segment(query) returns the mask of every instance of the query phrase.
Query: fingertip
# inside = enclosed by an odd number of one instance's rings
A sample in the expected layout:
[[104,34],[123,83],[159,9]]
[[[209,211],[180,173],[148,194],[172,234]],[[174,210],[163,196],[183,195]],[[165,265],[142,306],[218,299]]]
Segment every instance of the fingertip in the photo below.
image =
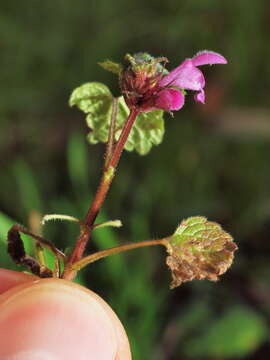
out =
[[17,288],[13,288],[0,298],[0,333],[12,333],[12,338],[2,341],[0,336],[0,358],[6,358],[3,356],[22,356],[34,350],[44,354],[51,354],[57,359],[65,358],[67,360],[76,358],[85,359],[93,358],[105,360],[126,360],[131,359],[128,341],[124,330],[119,320],[111,309],[102,299],[92,292],[80,286],[66,281],[53,279],[46,279],[23,284]]
[[38,278],[33,275],[27,274],[28,273],[19,272],[2,268],[0,268],[0,294],[1,294],[16,286],[20,285],[33,280],[37,279]]

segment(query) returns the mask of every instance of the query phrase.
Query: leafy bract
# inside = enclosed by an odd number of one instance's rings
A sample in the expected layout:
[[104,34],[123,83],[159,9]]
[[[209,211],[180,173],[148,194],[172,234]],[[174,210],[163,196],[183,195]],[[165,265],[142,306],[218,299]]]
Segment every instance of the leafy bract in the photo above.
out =
[[[112,111],[112,103],[113,97],[108,87],[100,83],[92,82],[83,85],[74,90],[70,98],[70,105],[72,106],[76,105],[80,110],[87,114],[86,119],[87,124],[91,130],[88,136],[89,142],[93,144],[100,142],[106,142],[108,139],[109,129]],[[164,129],[163,110],[156,110],[151,112],[139,114],[131,131],[125,146],[125,150],[130,151],[136,150],[140,155],[144,155],[148,153],[152,147],[152,145],[157,145],[161,143],[164,135]],[[118,108],[116,122],[115,141],[119,138],[124,124],[129,114],[129,110],[122,96],[118,100]]]
[[184,282],[190,281],[194,279],[200,280],[205,278],[212,281],[217,281],[219,275],[225,273],[232,263],[233,259],[233,254],[237,247],[230,234],[224,231],[219,224],[207,220],[206,217],[198,216],[188,218],[182,221],[169,241],[167,248],[169,255],[167,258],[167,264],[171,270],[173,279],[171,288],[177,287]]
[[106,60],[102,62],[99,62],[99,65],[104,69],[111,72],[116,74],[119,75],[122,71],[123,70],[123,66],[121,64],[113,62],[114,61],[108,60]]

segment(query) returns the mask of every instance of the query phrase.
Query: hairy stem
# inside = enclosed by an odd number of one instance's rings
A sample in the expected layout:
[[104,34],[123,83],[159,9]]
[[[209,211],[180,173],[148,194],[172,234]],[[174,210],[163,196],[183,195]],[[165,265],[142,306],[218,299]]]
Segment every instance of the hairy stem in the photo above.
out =
[[117,115],[118,99],[119,98],[113,98],[112,103],[112,112],[110,125],[108,139],[105,156],[104,167],[105,170],[107,168],[113,152],[115,137],[115,128]]
[[76,262],[72,265],[72,268],[77,271],[89,264],[108,256],[126,251],[132,250],[137,248],[149,246],[160,245],[167,247],[168,238],[164,238],[162,239],[145,241],[127,244],[100,251],[85,257],[80,260]]
[[121,154],[123,150],[124,146],[126,142],[131,129],[134,124],[134,123],[139,112],[136,110],[132,110],[129,115],[118,141],[116,145],[110,161],[108,167],[111,167],[116,168],[120,159]]
[[110,167],[103,173],[102,178],[94,199],[90,208],[89,209],[87,214],[83,223],[86,226],[90,228],[92,227],[98,214],[105,199],[113,179],[114,178],[115,170],[113,167]]
[[75,246],[69,258],[65,265],[65,269],[62,277],[69,280],[73,280],[76,275],[76,271],[72,270],[72,265],[77,262],[82,258],[84,252],[91,234],[95,220],[102,206],[108,192],[111,184],[114,177],[115,171],[121,156],[124,147],[131,129],[135,121],[138,114],[138,111],[134,109],[130,113],[123,128],[120,136],[114,148],[111,156],[104,171],[97,191],[93,201],[82,224],[81,229],[80,235],[77,239]]

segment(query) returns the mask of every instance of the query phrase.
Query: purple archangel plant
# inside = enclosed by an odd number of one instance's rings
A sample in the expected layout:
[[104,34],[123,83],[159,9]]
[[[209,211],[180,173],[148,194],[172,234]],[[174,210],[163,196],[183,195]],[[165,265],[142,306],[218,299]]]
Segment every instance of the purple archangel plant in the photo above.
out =
[[[184,60],[180,65],[170,72],[166,70],[167,59],[163,57],[155,58],[146,53],[125,56],[125,64],[121,65],[108,60],[100,63],[102,67],[118,75],[122,97],[114,98],[108,87],[98,82],[92,82],[84,84],[73,91],[70,98],[70,106],[76,106],[86,114],[86,121],[90,129],[88,139],[90,143],[105,142],[106,146],[102,175],[97,191],[84,219],[78,219],[72,216],[52,214],[43,216],[43,224],[48,220],[58,219],[72,221],[78,224],[80,230],[71,252],[68,256],[50,242],[42,237],[32,233],[20,225],[13,225],[8,234],[8,252],[16,263],[27,267],[35,274],[41,277],[54,277],[73,280],[81,268],[102,258],[113,254],[145,246],[160,245],[165,247],[168,254],[166,262],[172,273],[172,288],[194,279],[208,279],[215,282],[229,268],[233,260],[234,252],[237,248],[231,236],[220,227],[217,223],[209,221],[203,216],[190,217],[181,222],[172,235],[158,239],[125,244],[120,246],[85,255],[85,250],[93,232],[102,227],[109,226],[117,227],[121,226],[121,220],[114,220],[99,224],[95,222],[113,181],[123,149],[130,151],[135,150],[142,155],[148,153],[153,145],[161,144],[164,132],[164,123],[163,118],[164,112],[170,112],[179,110],[184,106],[186,91],[195,91],[195,101],[205,103],[205,77],[198,67],[203,65],[226,64],[226,59],[220,54],[210,51],[201,51],[192,58]],[[27,234],[35,240],[37,251],[37,259],[27,254],[19,233]],[[52,270],[44,263],[42,253],[45,247],[55,256],[55,264]]]

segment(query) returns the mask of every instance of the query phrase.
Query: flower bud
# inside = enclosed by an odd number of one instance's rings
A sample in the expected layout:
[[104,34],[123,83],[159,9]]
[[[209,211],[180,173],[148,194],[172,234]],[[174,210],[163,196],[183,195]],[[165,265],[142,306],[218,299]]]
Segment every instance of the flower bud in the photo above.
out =
[[159,89],[158,83],[163,75],[167,73],[166,69],[160,64],[168,61],[165,57],[155,58],[146,53],[139,53],[132,56],[128,54],[125,58],[128,64],[122,72],[120,76],[120,87],[126,102],[129,108],[136,108],[142,111],[152,111],[155,107],[155,96]]

